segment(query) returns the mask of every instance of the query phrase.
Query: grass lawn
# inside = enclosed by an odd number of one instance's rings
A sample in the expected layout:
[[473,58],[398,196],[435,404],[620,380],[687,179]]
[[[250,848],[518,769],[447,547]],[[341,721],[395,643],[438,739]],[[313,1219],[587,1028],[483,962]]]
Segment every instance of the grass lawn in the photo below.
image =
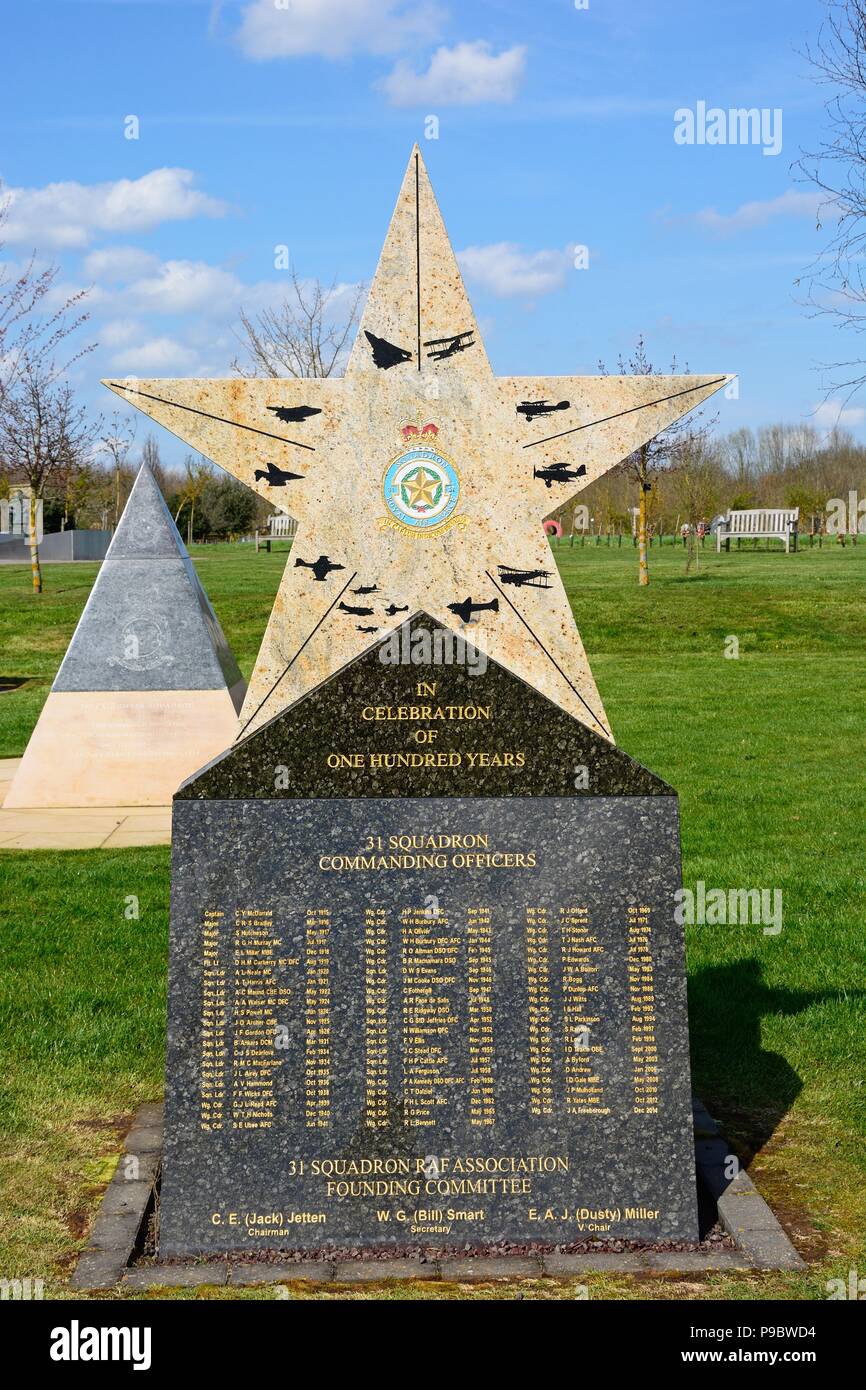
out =
[[[561,547],[555,551],[618,743],[678,788],[681,800],[685,886],[780,888],[784,904],[784,930],[769,937],[758,927],[691,927],[687,934],[694,1085],[811,1264],[807,1274],[621,1279],[588,1276],[591,1296],[623,1298],[823,1298],[826,1279],[866,1271],[864,1153],[864,921],[866,917],[866,787],[862,774],[864,681],[866,677],[866,544],[800,551],[703,552],[700,573],[686,577],[682,548],[652,548],[650,589],[639,591],[632,547]],[[135,1105],[162,1095],[169,869],[167,848],[90,852],[0,852],[0,917],[4,965],[0,987],[0,1042],[5,1060],[0,1086],[0,1277],[43,1277],[48,1296],[61,1296]],[[0,676],[29,676],[30,684],[0,696],[0,757],[21,754],[94,579],[95,565],[46,566],[44,595],[32,597],[26,567],[0,566]],[[285,552],[255,556],[251,547],[193,547],[195,564],[246,675],[250,672],[285,561]],[[402,1286],[348,1290],[349,1298],[513,1298],[514,1287]],[[569,1287],[528,1280],[520,1287],[525,1298],[574,1297]],[[297,1296],[328,1300],[337,1292],[298,1288]],[[139,899],[138,919],[124,915],[129,895]],[[210,1289],[182,1296],[226,1298],[226,1290]],[[724,656],[733,636],[739,641],[739,659]]]

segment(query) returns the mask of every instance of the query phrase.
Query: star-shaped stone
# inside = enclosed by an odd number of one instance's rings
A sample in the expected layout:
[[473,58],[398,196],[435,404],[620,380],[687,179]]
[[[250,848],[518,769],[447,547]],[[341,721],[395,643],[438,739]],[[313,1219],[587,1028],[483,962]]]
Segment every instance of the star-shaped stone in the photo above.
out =
[[613,738],[542,524],[544,517],[732,379],[728,376],[494,377],[418,147],[414,148],[343,379],[127,380],[104,383],[275,505],[298,519],[298,529],[241,713],[241,731],[250,732],[323,681],[419,609],[472,642],[602,736]]
[[422,468],[407,479],[406,488],[409,504],[417,509],[433,507],[436,496],[436,491],[443,486],[439,476]]

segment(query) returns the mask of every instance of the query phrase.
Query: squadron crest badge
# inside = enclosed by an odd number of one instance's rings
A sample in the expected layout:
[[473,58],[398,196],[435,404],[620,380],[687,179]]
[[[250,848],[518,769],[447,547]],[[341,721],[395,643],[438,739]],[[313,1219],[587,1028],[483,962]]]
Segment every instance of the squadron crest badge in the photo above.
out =
[[381,518],[380,526],[390,526],[416,534],[430,535],[441,532],[453,524],[466,525],[466,519],[454,516],[460,498],[460,480],[454,464],[442,453],[438,443],[439,428],[431,422],[421,427],[406,424],[401,431],[405,447],[390,463],[383,478],[383,495],[388,514]]

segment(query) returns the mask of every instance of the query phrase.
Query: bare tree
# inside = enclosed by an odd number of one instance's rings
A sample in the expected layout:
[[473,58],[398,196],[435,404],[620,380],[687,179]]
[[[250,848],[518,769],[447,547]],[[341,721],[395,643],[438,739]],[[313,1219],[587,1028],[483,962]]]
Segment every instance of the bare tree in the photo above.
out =
[[25,353],[18,364],[13,387],[5,392],[0,410],[0,458],[6,471],[25,478],[30,487],[30,514],[29,543],[34,593],[41,593],[43,586],[36,531],[37,505],[48,483],[75,469],[89,455],[98,426],[88,423],[83,407],[76,405],[70,384],[59,380],[53,364],[39,354]]
[[[49,300],[60,272],[56,264],[39,269],[35,251],[17,273],[0,264],[0,406],[22,372],[32,369],[41,372],[50,363],[56,377],[77,359],[91,350],[94,345],[85,345],[72,354],[63,366],[56,366],[56,356],[62,342],[83,325],[90,316],[80,308],[89,290],[85,289],[68,296],[52,308]],[[8,203],[3,202],[0,187],[0,235],[8,212]]]
[[[42,593],[42,579],[36,532],[37,509],[49,480],[66,473],[67,480],[80,464],[94,437],[81,408],[75,405],[70,387],[59,380],[71,364],[94,349],[95,344],[82,344],[59,363],[57,354],[65,353],[66,342],[90,317],[81,307],[89,290],[81,290],[53,303],[59,271],[57,264],[39,267],[35,250],[17,272],[0,264],[0,466],[6,474],[21,473],[31,488],[29,538],[34,592]],[[0,235],[8,213],[8,201],[4,201],[0,189]]]
[[750,428],[742,427],[729,434],[725,442],[725,461],[737,484],[746,491],[753,486],[757,471],[759,454],[754,434]]
[[[59,493],[63,509],[61,524],[61,531],[65,531],[72,517],[75,526],[81,526],[81,519],[86,512],[98,486],[98,480],[102,473],[101,469],[96,468],[92,460],[81,457],[75,466],[65,470],[59,480]],[[48,489],[52,490],[50,483]]]
[[[695,443],[707,436],[713,422],[709,421],[701,428],[694,423],[703,413],[699,411],[680,419],[638,449],[620,465],[638,486],[638,525],[639,585],[649,585],[647,527],[649,497],[659,474],[671,467],[677,450],[688,440]],[[619,375],[651,376],[656,374],[654,366],[648,358],[644,336],[640,334],[633,355],[629,359],[618,358]],[[669,370],[673,375],[680,371],[675,358]],[[599,362],[599,370],[604,374],[608,374],[604,362]],[[687,364],[682,370],[688,375],[689,368]]]
[[[691,456],[697,465],[688,479],[682,477],[683,453],[674,449],[670,467],[656,473],[649,499],[666,532],[676,531],[685,517],[694,522],[719,511],[749,507],[801,507],[801,531],[819,531],[831,512],[845,508],[849,533],[859,526],[861,535],[866,533],[866,504],[860,512],[857,499],[866,497],[866,446],[859,444],[848,432],[837,429],[823,436],[801,424],[764,426],[755,433],[739,430],[719,440],[698,440]],[[604,475],[579,494],[580,503],[610,526],[625,520],[632,478],[623,468]],[[558,519],[568,521],[570,503],[559,510]],[[706,491],[692,490],[706,483]]]
[[680,511],[688,528],[686,535],[687,551],[686,574],[694,566],[700,568],[700,554],[697,544],[699,523],[709,520],[717,501],[719,490],[719,452],[703,437],[686,436],[674,453],[672,476],[673,487]]
[[108,457],[110,466],[114,474],[114,528],[117,528],[121,512],[121,479],[126,467],[128,456],[135,437],[135,422],[125,415],[115,411],[111,417],[107,431],[103,434],[100,441],[101,449]]
[[[796,283],[808,285],[807,303],[816,314],[829,315],[840,329],[860,333],[866,331],[866,280],[863,263],[866,246],[866,0],[825,0],[827,14],[814,45],[805,48],[805,55],[814,70],[816,80],[830,90],[825,106],[828,123],[827,134],[815,151],[802,153],[795,166],[802,178],[817,190],[816,215],[818,229],[829,216],[835,225],[827,246]],[[843,390],[846,401],[866,383],[866,362],[856,358],[823,365],[832,377],[827,393]]]
[[293,269],[291,273],[291,288],[285,301],[275,310],[267,309],[253,316],[242,310],[240,331],[236,334],[244,349],[247,361],[235,360],[232,365],[234,371],[245,377],[326,377],[342,374],[345,351],[358,323],[366,286],[339,286],[335,280],[328,289],[318,281],[302,281]]
[[188,454],[184,462],[185,474],[180,503],[175,518],[175,525],[184,506],[189,504],[189,512],[187,520],[187,545],[192,545],[195,509],[213,475],[210,463],[207,460]]
[[152,434],[148,434],[143,443],[141,453],[141,463],[146,465],[155,479],[164,497],[169,490],[169,476],[162,462],[158,442]]

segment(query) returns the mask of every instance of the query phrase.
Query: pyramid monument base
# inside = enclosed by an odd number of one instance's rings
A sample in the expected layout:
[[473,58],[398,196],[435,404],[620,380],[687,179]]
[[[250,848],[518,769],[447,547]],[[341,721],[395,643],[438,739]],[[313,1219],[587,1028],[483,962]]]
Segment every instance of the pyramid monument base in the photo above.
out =
[[149,467],[142,464],[117,529],[5,801],[4,809],[167,806],[182,781],[235,741],[246,684]]
[[238,732],[238,716],[245,692],[243,680],[230,690],[51,692],[5,800],[3,809],[168,805],[181,783],[214,756],[214,749],[230,747]]

